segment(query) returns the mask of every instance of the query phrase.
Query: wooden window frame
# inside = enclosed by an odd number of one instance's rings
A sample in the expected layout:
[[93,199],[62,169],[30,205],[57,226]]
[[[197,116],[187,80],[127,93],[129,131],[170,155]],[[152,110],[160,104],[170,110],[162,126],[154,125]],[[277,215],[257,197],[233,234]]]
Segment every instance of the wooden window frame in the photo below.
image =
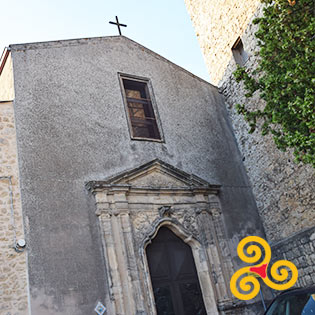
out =
[[[125,111],[127,119],[130,138],[133,140],[147,141],[154,142],[165,142],[161,124],[159,116],[152,86],[150,79],[142,77],[122,73],[118,73],[120,85],[124,106]],[[156,127],[160,137],[159,139],[157,138],[137,137],[133,135],[133,128],[131,119],[128,108],[128,102],[126,94],[123,80],[128,80],[145,84],[148,93],[150,98],[149,100],[154,117],[156,123]]]

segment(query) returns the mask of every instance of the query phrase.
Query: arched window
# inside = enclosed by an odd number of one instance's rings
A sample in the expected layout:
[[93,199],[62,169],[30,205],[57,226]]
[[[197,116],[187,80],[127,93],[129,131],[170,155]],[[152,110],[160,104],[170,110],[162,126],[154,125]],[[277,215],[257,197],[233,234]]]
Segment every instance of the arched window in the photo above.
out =
[[165,227],[161,227],[157,235],[146,249],[152,284],[153,288],[156,307],[158,315],[206,315],[206,313],[194,260],[190,246],[185,243],[170,230]]

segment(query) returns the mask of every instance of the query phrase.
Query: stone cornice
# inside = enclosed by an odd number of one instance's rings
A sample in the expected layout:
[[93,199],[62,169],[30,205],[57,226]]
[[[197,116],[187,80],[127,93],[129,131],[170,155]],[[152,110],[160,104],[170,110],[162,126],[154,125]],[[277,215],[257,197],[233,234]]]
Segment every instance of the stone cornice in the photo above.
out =
[[[91,181],[86,184],[86,188],[92,192],[103,191],[125,190],[131,192],[139,192],[143,191],[150,192],[154,192],[158,191],[165,192],[172,191],[173,193],[187,191],[193,192],[195,194],[203,194],[207,193],[212,194],[218,194],[221,185],[211,184],[204,180],[192,174],[189,174],[181,170],[174,167],[173,166],[158,159],[156,159],[133,169],[124,172],[104,180],[98,181]],[[139,183],[139,178],[140,179],[153,174],[154,172],[159,175],[169,178],[169,182],[160,182]]]

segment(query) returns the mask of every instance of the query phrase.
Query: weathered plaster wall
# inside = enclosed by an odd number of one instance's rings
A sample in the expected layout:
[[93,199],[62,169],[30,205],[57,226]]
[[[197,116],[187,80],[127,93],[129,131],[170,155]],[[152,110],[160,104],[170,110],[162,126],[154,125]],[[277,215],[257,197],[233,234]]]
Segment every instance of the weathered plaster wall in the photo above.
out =
[[[99,38],[12,46],[16,97],[15,104],[23,212],[28,227],[27,231],[29,258],[29,272],[32,314],[90,314],[97,301],[104,302],[107,293],[104,261],[93,201],[88,198],[84,187],[86,181],[99,180],[158,158],[189,173],[199,176],[211,183],[222,184],[219,196],[227,234],[235,264],[236,246],[242,237],[249,234],[263,235],[262,228],[255,204],[223,102],[216,88],[124,37]],[[165,139],[164,143],[145,141],[132,141],[130,137],[117,72],[146,77],[151,80]]]
[[[19,183],[19,175],[17,159],[16,135],[14,117],[13,102],[0,102],[0,314],[7,315],[11,314],[24,315],[28,314],[27,268],[26,259],[26,252],[19,253],[15,251],[14,247],[15,232],[16,230],[16,239],[24,238]],[[11,208],[11,191],[13,198],[13,206],[14,214],[12,217]],[[12,185],[11,184],[8,177],[11,177]],[[2,86],[0,81],[0,90],[2,90]]]
[[232,57],[232,53],[231,49],[237,38],[243,34],[252,16],[255,12],[260,0],[248,0],[244,1],[226,0],[222,1],[210,0],[185,0],[186,6],[191,18],[210,76],[211,82],[217,85],[221,79],[229,62]]

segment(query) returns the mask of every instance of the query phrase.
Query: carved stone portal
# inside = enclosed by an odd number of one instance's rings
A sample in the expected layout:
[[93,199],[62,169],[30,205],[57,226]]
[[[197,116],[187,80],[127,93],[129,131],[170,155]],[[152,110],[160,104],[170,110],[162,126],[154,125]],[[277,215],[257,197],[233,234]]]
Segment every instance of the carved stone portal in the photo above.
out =
[[226,249],[227,247],[221,215],[219,200],[217,196],[220,186],[212,185],[201,179],[177,169],[159,160],[155,160],[133,170],[122,173],[105,181],[89,182],[86,187],[95,194],[96,202],[96,213],[99,217],[102,234],[106,267],[109,285],[109,295],[106,302],[108,313],[113,315],[140,314],[156,314],[154,299],[148,264],[146,256],[146,248],[162,226],[166,226],[185,242],[191,246],[207,314],[219,314],[218,306],[232,302],[229,290],[229,280],[232,272],[230,256]]

